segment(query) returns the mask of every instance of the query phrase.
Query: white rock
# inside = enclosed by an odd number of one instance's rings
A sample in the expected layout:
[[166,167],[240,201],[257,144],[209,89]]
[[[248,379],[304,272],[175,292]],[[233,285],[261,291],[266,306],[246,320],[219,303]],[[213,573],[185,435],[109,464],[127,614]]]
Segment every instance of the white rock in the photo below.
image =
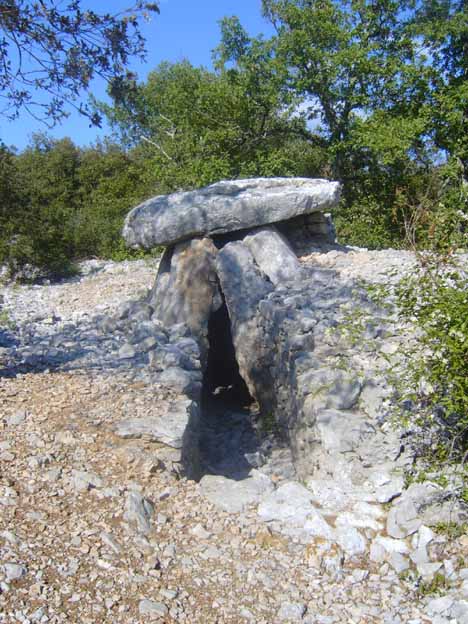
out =
[[451,617],[456,618],[456,621],[462,624],[468,621],[468,601],[464,600],[456,600],[452,608],[450,613]]
[[207,475],[202,478],[200,482],[201,493],[214,505],[230,513],[237,513],[242,511],[248,507],[259,502],[263,495],[273,490],[273,485],[270,479],[257,471],[253,470],[251,474],[248,478],[237,481],[218,475]]
[[351,557],[362,554],[366,551],[367,541],[357,529],[351,525],[336,527],[335,534],[335,540],[347,555]]
[[389,554],[387,559],[390,564],[393,568],[398,574],[409,568],[409,563],[408,558],[401,554],[397,552],[393,552]]
[[435,535],[433,531],[427,526],[423,525],[419,529],[417,533],[417,548],[424,548],[434,539]]
[[397,499],[398,502],[390,509],[387,519],[387,531],[390,536],[396,538],[403,538],[416,532],[422,524],[422,520],[418,515],[417,510],[413,501],[410,497],[403,499]]
[[388,553],[396,552],[402,554],[409,554],[409,548],[405,541],[397,539],[390,538],[383,536],[378,536],[374,539],[373,543],[381,545]]
[[349,525],[353,526],[357,528],[369,528],[375,531],[379,531],[383,528],[383,524],[377,521],[371,516],[364,514],[357,513],[353,512],[342,512],[338,517],[336,521],[336,526]]
[[278,620],[281,621],[297,622],[302,620],[305,613],[306,609],[305,605],[298,603],[284,603],[280,608],[277,615]]
[[435,573],[439,571],[442,566],[442,562],[425,562],[417,564],[417,570],[418,572],[424,580],[430,580],[434,577]]
[[289,482],[277,487],[279,488],[264,498],[259,506],[258,511],[259,516],[265,521],[274,521],[289,522],[297,526],[303,526],[308,516],[314,513],[315,509],[311,504],[312,498],[312,494],[303,486],[295,482]]
[[26,567],[20,564],[12,563],[6,563],[3,567],[7,582],[18,580],[26,575],[27,571]]
[[[352,493],[348,491],[348,488],[341,487],[340,484],[320,479],[309,478],[306,482],[307,487],[311,492],[313,496],[313,502],[325,509],[336,511],[341,511],[345,509],[352,499]],[[352,487],[350,483],[350,488]]]
[[19,409],[21,410],[18,410],[13,414],[7,417],[6,416],[6,421],[9,426],[16,426],[21,424],[26,420],[27,416],[27,411],[23,409]]
[[190,533],[196,537],[200,538],[201,539],[207,539],[212,535],[207,531],[205,530],[203,526],[199,523],[190,529]]
[[426,610],[429,615],[444,614],[448,614],[452,607],[454,602],[453,598],[446,596],[435,598],[430,600],[427,605]]
[[98,488],[102,487],[103,483],[102,479],[97,475],[93,473],[84,471],[76,470],[72,470],[71,481],[73,488],[77,491],[88,491],[94,488]]
[[141,616],[146,616],[151,619],[158,618],[165,618],[168,614],[168,609],[166,605],[160,602],[156,602],[148,599],[144,599],[139,602],[139,612]]
[[143,534],[147,534],[151,529],[150,521],[154,513],[154,506],[152,502],[142,496],[138,491],[130,491],[127,496],[125,506],[125,511],[123,516],[126,521],[135,525],[138,531]]
[[158,441],[173,448],[180,449],[183,445],[183,438],[191,417],[195,417],[197,413],[197,405],[189,399],[185,399],[181,398],[171,403],[168,409],[167,413],[141,418],[127,419],[119,422],[116,426],[115,434],[125,439],[131,439],[146,438],[153,441]]
[[415,550],[411,553],[410,557],[413,562],[414,563],[418,566],[422,564],[428,563],[429,560],[426,548],[422,547]]

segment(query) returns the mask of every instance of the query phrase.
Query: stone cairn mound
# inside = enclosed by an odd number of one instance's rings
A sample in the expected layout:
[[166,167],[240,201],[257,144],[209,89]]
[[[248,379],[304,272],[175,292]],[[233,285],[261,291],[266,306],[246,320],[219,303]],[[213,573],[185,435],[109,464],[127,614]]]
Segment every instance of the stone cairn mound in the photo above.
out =
[[[385,376],[371,366],[375,359],[363,342],[353,351],[337,329],[356,292],[352,285],[341,280],[337,272],[319,264],[301,263],[295,251],[308,241],[317,246],[336,242],[329,210],[339,202],[339,183],[318,179],[261,178],[218,182],[203,189],[152,198],[129,212],[123,232],[129,246],[150,248],[160,244],[166,247],[152,291],[137,310],[176,338],[149,351],[149,367],[158,372],[158,380],[182,395],[181,408],[154,423],[142,418],[123,421],[116,432],[123,437],[149,436],[164,442],[173,440],[186,476],[201,480],[202,490],[210,501],[227,511],[238,512],[258,503],[258,514],[271,528],[304,542],[320,538],[334,543],[350,558],[369,552],[372,561],[388,561],[398,573],[408,568],[410,547],[404,540],[413,536],[413,548],[426,539],[427,525],[459,519],[452,502],[434,483],[415,484],[404,490],[404,471],[413,460],[403,431],[397,431],[386,423],[384,405],[389,393]],[[268,433],[254,444],[248,441],[248,423],[238,434],[228,428],[240,418],[237,408],[247,403],[257,407],[257,429]],[[363,339],[395,335],[385,328],[384,312],[375,308],[364,291],[358,292],[358,308],[376,317]],[[210,441],[219,451],[211,467],[202,458],[213,419],[224,424],[224,435]],[[423,544],[417,564],[422,574],[434,574]],[[235,396],[237,413],[229,402]],[[213,406],[216,397],[225,402]],[[243,450],[236,456],[235,444]]]

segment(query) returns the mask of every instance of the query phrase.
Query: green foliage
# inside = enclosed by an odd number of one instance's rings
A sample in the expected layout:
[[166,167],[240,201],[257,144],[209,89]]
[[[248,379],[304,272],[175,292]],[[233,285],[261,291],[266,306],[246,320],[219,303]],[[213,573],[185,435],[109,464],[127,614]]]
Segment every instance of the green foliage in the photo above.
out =
[[15,328],[15,324],[10,317],[10,316],[7,310],[0,310],[0,328],[13,329]]
[[460,524],[453,522],[446,522],[444,523],[439,523],[435,525],[434,530],[439,534],[448,536],[452,540],[456,539],[464,535],[468,534],[468,524]]
[[410,398],[416,403],[417,424],[424,429],[436,431],[436,448],[432,448],[433,456],[442,461],[462,459],[468,449],[468,378],[466,374],[468,359],[468,278],[452,266],[442,266],[439,257],[427,257],[421,269],[401,282],[396,292],[399,309],[403,317],[414,319],[420,330],[419,344],[421,348],[417,357],[413,357],[407,373],[408,386],[413,388]]
[[424,596],[444,593],[450,588],[450,584],[448,580],[445,575],[439,572],[436,572],[431,580],[427,581],[421,581],[418,585],[418,591],[420,595]]
[[[427,88],[426,76],[429,69],[412,33],[413,3],[388,0],[377,4],[360,1],[327,0],[313,3],[306,0],[263,0],[264,14],[274,25],[277,32],[274,43],[278,60],[288,68],[290,89],[304,97],[309,118],[316,119],[320,124],[320,130],[333,154],[332,174],[352,185],[354,153],[363,148],[373,151],[377,148],[389,149],[388,139],[399,139],[395,147],[400,152],[402,143],[409,149],[414,132],[413,111],[418,109]],[[408,135],[400,125],[402,118],[406,128],[411,130]],[[361,128],[363,132],[359,142],[354,139]],[[382,127],[383,117],[388,123]],[[398,135],[391,131],[398,127]],[[378,139],[382,133],[386,139]]]
[[99,104],[99,110],[105,113],[125,144],[136,149],[145,163],[149,186],[162,192],[200,187],[219,180],[264,175],[312,175],[318,172],[323,156],[301,139],[305,129],[303,121],[292,116],[276,79],[267,61],[268,51],[257,45],[252,63],[216,73],[194,67],[186,61],[174,64],[164,63],[149,74],[147,82],[142,84],[129,83],[126,96],[115,100],[115,106]]
[[109,143],[101,144],[85,149],[79,149],[68,139],[52,140],[43,135],[36,135],[31,145],[20,155],[16,155],[4,148],[0,153],[0,194],[2,201],[0,243],[0,262],[7,264],[12,275],[22,277],[35,277],[38,271],[53,276],[67,275],[74,271],[74,260],[94,256],[122,259],[142,257],[145,253],[126,249],[121,236],[124,217],[133,206],[144,197],[145,187],[140,174],[140,163],[116,145]]
[[368,196],[361,199],[356,199],[350,206],[343,201],[335,212],[334,221],[339,241],[347,244],[371,249],[398,248],[402,246],[402,232],[392,217],[392,213],[383,209],[381,204],[374,198]]
[[10,246],[9,254],[10,266],[16,264],[18,269],[28,264],[39,267],[47,267],[52,274],[65,274],[72,270],[71,260],[73,256],[73,226],[78,207],[78,180],[79,152],[70,140],[51,141],[43,135],[36,135],[33,140],[33,144],[17,158],[17,166],[23,199],[22,208],[13,215],[15,226],[14,240]]
[[450,251],[444,256],[440,253],[427,253],[418,255],[419,262],[406,277],[394,286],[375,286],[369,289],[370,298],[379,305],[386,300],[394,301],[400,318],[414,334],[407,347],[401,350],[401,357],[386,373],[388,381],[394,386],[401,409],[395,408],[395,423],[405,425],[413,430],[412,443],[420,460],[406,476],[407,484],[429,480],[437,483],[442,487],[450,487],[461,501],[468,502],[468,469],[466,462],[468,455],[468,318],[468,276],[457,264],[457,258]]
[[263,71],[274,71],[284,99],[290,103],[301,101],[302,116],[310,122],[303,139],[327,152],[321,168],[343,183],[343,203],[336,215],[340,241],[369,247],[404,246],[422,247],[438,243],[431,234],[445,220],[448,226],[445,237],[450,244],[459,244],[459,225],[453,217],[467,214],[467,111],[468,107],[466,33],[468,18],[466,3],[439,1],[398,2],[391,0],[380,2],[329,0],[310,2],[306,0],[263,0],[263,12],[277,33],[270,41],[250,40],[237,19],[231,18],[223,22],[219,55],[220,67],[252,67],[252,49],[269,50],[262,60]]

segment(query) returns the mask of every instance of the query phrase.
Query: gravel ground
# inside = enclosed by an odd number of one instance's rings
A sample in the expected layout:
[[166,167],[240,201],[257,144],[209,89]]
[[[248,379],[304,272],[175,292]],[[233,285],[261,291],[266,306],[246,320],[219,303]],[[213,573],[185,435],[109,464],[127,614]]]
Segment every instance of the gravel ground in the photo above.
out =
[[[443,535],[435,538],[431,552],[447,575],[457,579],[457,592],[446,587],[440,595],[421,596],[414,583],[385,563],[377,563],[363,557],[347,559],[319,538],[305,545],[275,533],[251,511],[231,515],[208,503],[197,483],[179,477],[165,448],[145,440],[123,440],[113,435],[114,425],[125,416],[152,409],[167,411],[174,397],[162,387],[136,379],[125,370],[100,367],[93,369],[41,370],[0,377],[0,623],[136,623],[154,621],[173,623],[252,623],[303,622],[310,624],[358,623],[461,624],[468,621],[468,538],[464,535],[450,542]],[[3,288],[4,313],[3,350],[26,334],[47,335],[70,324],[86,326],[97,315],[114,313],[122,303],[138,296],[152,285],[158,264],[143,261],[115,263],[91,261],[83,264],[82,276],[56,284]],[[320,263],[346,272],[353,277],[378,275],[384,268],[413,262],[411,256],[396,252],[349,252],[333,250],[320,256]],[[316,253],[304,260],[317,262]]]

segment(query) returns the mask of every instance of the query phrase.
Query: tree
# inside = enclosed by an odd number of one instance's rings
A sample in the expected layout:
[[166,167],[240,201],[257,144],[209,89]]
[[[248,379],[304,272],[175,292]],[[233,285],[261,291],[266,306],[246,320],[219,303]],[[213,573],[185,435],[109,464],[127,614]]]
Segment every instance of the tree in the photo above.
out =
[[[468,19],[465,0],[263,0],[263,12],[277,32],[267,44],[271,47],[270,63],[284,80],[284,86],[294,97],[302,99],[301,108],[316,142],[322,141],[331,161],[330,175],[342,182],[344,199],[342,209],[348,233],[360,233],[351,241],[357,244],[392,245],[406,235],[407,225],[415,233],[415,222],[430,232],[436,216],[446,233],[457,227],[451,216],[449,229],[446,218],[438,219],[449,205],[453,218],[463,206],[468,191],[455,182],[460,168],[466,170],[468,93],[467,89]],[[223,23],[221,48],[224,66],[244,66],[251,59],[248,39],[239,22],[231,18]],[[442,171],[441,165],[447,159],[451,170]]]
[[0,143],[0,262],[7,260],[11,241],[15,234],[15,229],[16,223],[15,216],[21,211],[23,199],[20,189],[21,187],[19,180],[15,153],[4,145]]
[[66,110],[67,105],[72,105],[89,118],[93,124],[99,124],[100,118],[98,113],[79,101],[80,94],[88,89],[93,78],[98,76],[108,81],[112,92],[118,93],[128,74],[126,66],[130,57],[135,56],[144,58],[145,48],[138,21],[159,10],[157,4],[138,0],[128,9],[116,15],[106,12],[100,13],[84,8],[82,0],[36,0],[1,0],[0,5],[0,96],[4,102],[2,113],[10,118],[16,118],[23,109],[34,117],[51,125],[67,115]]
[[453,1],[447,0],[424,0],[417,13],[415,25],[417,33],[423,40],[435,71],[432,77],[430,109],[434,139],[439,148],[445,151],[451,157],[458,159],[463,169],[465,180],[468,180],[468,3],[464,0]]
[[133,252],[127,249],[121,236],[124,218],[131,208],[147,197],[144,181],[144,163],[135,159],[116,144],[105,141],[81,150],[79,174],[80,211],[76,222],[75,235],[76,255],[83,257],[92,255],[117,259],[132,256]]
[[15,206],[10,219],[14,224],[14,238],[9,249],[10,265],[13,271],[20,270],[26,265],[47,269],[54,274],[66,273],[75,255],[74,233],[80,206],[79,183],[78,175],[80,160],[80,152],[70,139],[53,140],[43,134],[35,134],[31,145],[17,157],[16,164],[23,199],[21,207]]
[[168,192],[179,189],[194,188],[224,178],[248,177],[258,175],[279,175],[312,174],[318,156],[302,139],[305,129],[303,120],[292,115],[292,110],[261,58],[268,52],[259,48],[257,52],[257,65],[248,68],[240,67],[214,72],[192,66],[188,61],[174,64],[164,63],[148,75],[147,81],[141,84],[131,83],[123,93],[125,97],[115,100],[115,106],[101,106],[100,110],[104,112],[126,145],[143,154],[148,174],[153,180],[153,192]]
[[[384,0],[377,2],[362,0],[263,0],[264,13],[276,29],[275,46],[277,55],[288,68],[290,88],[302,95],[306,104],[308,118],[320,123],[320,129],[333,153],[333,174],[345,182],[353,175],[348,141],[356,122],[371,115],[376,109],[386,110],[398,108],[399,116],[407,116],[418,110],[425,93],[427,65],[410,28],[412,15],[411,2],[396,0]],[[411,139],[406,143],[411,147]]]

